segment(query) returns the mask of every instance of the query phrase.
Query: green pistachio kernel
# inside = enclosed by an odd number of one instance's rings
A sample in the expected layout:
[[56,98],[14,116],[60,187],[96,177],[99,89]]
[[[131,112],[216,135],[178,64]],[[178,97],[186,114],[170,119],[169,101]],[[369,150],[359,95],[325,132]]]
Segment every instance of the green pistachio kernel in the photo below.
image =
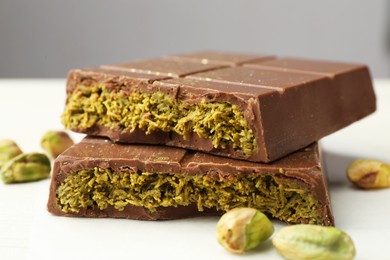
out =
[[0,175],[4,183],[10,183],[25,182],[34,181],[50,177],[51,166],[49,158],[45,154],[37,153],[30,153],[28,154],[21,154],[15,157],[9,161],[1,168]]
[[390,165],[380,161],[363,159],[359,159],[354,161],[348,166],[347,171],[347,176],[350,181],[355,185],[360,188],[367,189],[373,189],[386,188],[390,187]]
[[[304,223],[329,225],[329,220],[323,218],[320,212],[321,204],[307,187],[265,173],[260,175],[246,174],[231,176],[228,181],[219,179],[216,175],[203,176],[156,172],[144,172],[131,170],[122,172],[117,172],[111,169],[96,168],[84,169],[70,173],[60,184],[56,192],[57,196],[57,205],[64,212],[78,212],[87,208],[97,208],[103,210],[112,205],[117,210],[122,211],[126,205],[141,206],[147,209],[151,212],[155,212],[160,207],[172,207],[196,205],[199,211],[203,211],[207,208],[214,208],[220,211],[226,211],[239,207],[245,207],[256,208],[274,218],[290,223]],[[162,157],[156,160],[167,160]]]
[[277,250],[285,259],[304,260],[350,260],[354,258],[355,254],[355,248],[352,239],[345,232],[333,227],[325,227],[316,225],[304,224],[299,225],[289,226],[280,230],[272,240],[273,244]]
[[0,140],[0,168],[9,160],[22,153],[21,149],[18,146],[14,141],[5,139],[1,139],[3,140]]
[[254,132],[249,126],[244,111],[234,104],[228,102],[208,101],[204,99],[197,104],[188,103],[161,92],[148,93],[140,92],[113,91],[102,84],[89,86],[78,84],[75,89],[69,96],[62,118],[63,123],[67,129],[76,130],[84,130],[92,128],[98,125],[113,129],[118,129],[131,132],[139,128],[147,134],[151,134],[156,131],[173,132],[181,136],[185,140],[195,132],[200,138],[211,139],[213,147],[225,149],[230,146],[248,156],[253,154],[257,149],[257,143]]
[[49,131],[44,134],[44,135],[41,140],[41,145],[43,149],[47,152],[54,158],[56,158],[56,157],[67,149],[74,144],[73,140],[70,137],[66,132],[62,131]]
[[268,239],[274,233],[274,228],[272,223],[264,213],[252,208],[236,208],[229,211],[222,216],[217,225],[217,238],[219,243],[227,250],[234,253],[243,253],[248,250],[255,248],[262,242]]

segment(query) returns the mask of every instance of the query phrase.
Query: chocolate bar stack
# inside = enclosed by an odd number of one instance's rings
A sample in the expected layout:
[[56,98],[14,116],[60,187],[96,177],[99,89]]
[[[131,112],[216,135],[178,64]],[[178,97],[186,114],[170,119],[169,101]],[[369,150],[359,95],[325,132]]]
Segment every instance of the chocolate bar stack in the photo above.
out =
[[109,217],[148,220],[172,219],[205,215],[217,215],[236,207],[251,207],[259,209],[271,217],[290,223],[309,223],[323,225],[334,225],[326,179],[317,142],[321,138],[351,124],[375,111],[375,97],[368,68],[363,65],[246,54],[211,52],[200,52],[69,71],[67,83],[67,98],[63,119],[65,128],[90,135],[63,153],[55,161],[47,209],[55,215],[86,217]]

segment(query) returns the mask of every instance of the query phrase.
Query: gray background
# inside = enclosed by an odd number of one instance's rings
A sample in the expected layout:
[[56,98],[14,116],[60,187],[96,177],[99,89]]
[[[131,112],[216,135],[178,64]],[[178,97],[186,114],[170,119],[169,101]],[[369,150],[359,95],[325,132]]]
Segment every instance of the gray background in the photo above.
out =
[[192,1],[178,0],[135,1],[71,0],[0,0],[0,77],[64,77],[70,68],[88,66],[197,50],[224,50],[306,57],[365,63],[369,64],[374,77],[390,77],[390,1],[382,0],[330,0],[324,1],[304,0],[286,1],[236,0],[196,0]]

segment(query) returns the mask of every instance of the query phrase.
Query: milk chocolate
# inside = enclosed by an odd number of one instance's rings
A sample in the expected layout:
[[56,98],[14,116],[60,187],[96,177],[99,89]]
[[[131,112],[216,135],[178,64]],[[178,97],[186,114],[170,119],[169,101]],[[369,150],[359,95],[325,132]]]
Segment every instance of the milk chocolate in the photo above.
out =
[[50,188],[48,211],[56,215],[75,217],[104,217],[146,220],[162,220],[209,215],[219,215],[231,208],[243,206],[257,208],[271,217],[290,223],[308,223],[324,225],[334,225],[326,179],[317,143],[313,144],[277,161],[266,164],[226,158],[203,153],[165,146],[129,144],[115,144],[107,139],[88,137],[63,153],[55,160]]
[[230,53],[199,52],[195,53],[167,56],[160,58],[69,71],[67,85],[67,102],[63,119],[65,126],[71,130],[97,136],[105,136],[116,142],[159,144],[196,150],[222,156],[258,162],[270,162],[278,159],[344,127],[372,113],[376,108],[375,97],[368,68],[364,65],[288,58],[279,58],[268,55],[257,55]]

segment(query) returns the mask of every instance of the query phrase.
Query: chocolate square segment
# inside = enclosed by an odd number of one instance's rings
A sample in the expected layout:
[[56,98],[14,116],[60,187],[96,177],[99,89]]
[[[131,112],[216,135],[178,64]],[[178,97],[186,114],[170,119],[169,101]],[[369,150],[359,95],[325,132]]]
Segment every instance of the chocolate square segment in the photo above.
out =
[[228,84],[236,84],[244,86],[250,86],[254,88],[268,88],[277,90],[283,93],[285,89],[298,87],[316,82],[324,81],[328,81],[327,77],[320,75],[310,74],[302,72],[292,72],[278,71],[266,69],[255,69],[244,67],[230,67],[192,75],[185,77],[187,78],[205,81],[213,81]]
[[250,62],[244,66],[252,68],[263,69],[271,69],[277,71],[300,72],[311,73],[317,75],[322,75],[331,79],[331,83],[333,86],[333,93],[334,98],[339,99],[338,103],[333,101],[333,105],[337,107],[337,111],[340,111],[345,116],[349,115],[353,116],[355,111],[356,113],[360,104],[364,104],[366,111],[375,111],[375,96],[372,87],[371,77],[367,66],[360,64],[345,63],[339,62],[326,61],[291,58],[277,58],[277,59],[262,61]]
[[372,113],[377,108],[370,75],[366,66],[352,64],[296,59],[275,58],[269,55],[254,55],[231,53],[198,52],[194,53],[166,56],[161,58],[70,71],[67,84],[67,102],[63,116],[63,124],[70,130],[98,136],[105,136],[116,142],[158,144],[191,149],[221,156],[258,162],[268,162],[273,161],[304,147]]
[[225,52],[205,51],[196,52],[185,54],[181,54],[166,56],[166,58],[183,60],[195,62],[200,62],[206,64],[210,63],[215,64],[224,64],[229,66],[233,66],[238,65],[245,63],[262,61],[272,59],[274,58],[274,56],[268,55],[249,54],[245,53],[235,53]]
[[66,90],[68,98],[76,93],[80,93],[80,86],[83,86],[83,88],[89,88],[95,86],[95,87],[100,85],[107,89],[111,91],[126,91],[131,90],[135,88],[143,87],[147,86],[157,80],[161,80],[171,78],[165,75],[150,74],[137,72],[128,71],[111,69],[107,69],[91,67],[92,68],[76,69],[72,70],[68,73]]
[[139,73],[161,76],[173,77],[175,78],[199,72],[220,68],[227,65],[217,63],[211,64],[188,60],[172,59],[163,57],[161,58],[135,61],[126,63],[109,65],[105,65],[99,66],[104,69],[116,70]]
[[350,72],[359,69],[363,69],[367,70],[366,66],[359,64],[353,64],[337,62],[316,60],[301,59],[295,58],[277,58],[269,60],[260,60],[247,62],[244,66],[254,68],[273,69],[277,70],[290,71],[302,72],[320,74],[331,76],[339,75],[341,74]]
[[54,164],[48,204],[48,210],[55,215],[83,217],[104,217],[152,220],[173,219],[209,215],[219,215],[234,207],[251,207],[259,209],[274,218],[290,223],[309,223],[323,225],[334,225],[326,182],[326,177],[322,167],[318,145],[315,143],[273,163],[264,164],[219,157],[208,154],[171,147],[148,145],[115,144],[106,139],[88,137],[63,153],[56,159]]

